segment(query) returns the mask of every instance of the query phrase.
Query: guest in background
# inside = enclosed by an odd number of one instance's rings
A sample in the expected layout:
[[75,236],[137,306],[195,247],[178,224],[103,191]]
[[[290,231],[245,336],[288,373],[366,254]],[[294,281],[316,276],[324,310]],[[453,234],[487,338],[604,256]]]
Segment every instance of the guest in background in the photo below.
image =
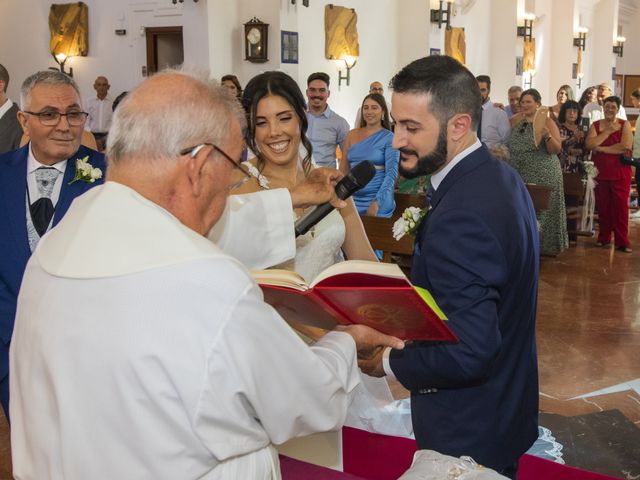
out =
[[226,74],[221,79],[221,85],[229,90],[232,95],[239,99],[242,97],[242,88],[240,83],[236,75],[230,74]]
[[365,97],[361,106],[362,118],[359,127],[350,131],[345,139],[343,159],[340,164],[340,171],[346,175],[352,167],[365,160],[371,161],[377,170],[373,179],[363,188],[355,193],[353,197],[359,214],[365,214],[373,216],[390,217],[395,210],[394,189],[398,174],[399,151],[392,147],[393,134],[390,130],[390,125],[388,109],[384,97],[377,93],[371,93]]
[[575,100],[567,100],[562,106],[559,113],[558,120],[560,136],[562,143],[562,149],[558,154],[563,172],[569,173],[582,171],[582,163],[587,152],[585,145],[585,135],[580,126],[581,113],[579,105]]
[[96,91],[96,96],[88,99],[86,103],[86,110],[89,115],[86,122],[85,129],[92,133],[96,141],[98,151],[104,151],[106,144],[106,139],[111,123],[113,113],[112,100],[108,93],[110,87],[108,79],[103,76],[98,76],[95,81],[93,86]]
[[616,249],[626,253],[632,253],[628,236],[628,205],[631,177],[631,167],[620,162],[620,155],[632,148],[633,140],[631,127],[628,121],[618,117],[621,101],[618,96],[610,96],[603,100],[604,119],[593,121],[587,136],[586,145],[592,152],[592,159],[599,173],[596,178],[595,197],[599,221],[599,230],[596,246],[609,246],[613,232]]
[[[57,70],[46,70],[31,75],[22,84],[20,102],[23,110],[18,112],[18,118],[29,141],[25,146],[17,150],[0,155],[0,223],[4,226],[0,230],[0,242],[2,246],[3,260],[0,264],[0,398],[5,414],[9,419],[9,351],[19,290],[27,262],[44,234],[58,224],[69,208],[73,200],[91,188],[103,182],[102,176],[106,167],[104,157],[101,153],[81,146],[86,116],[82,109],[79,88],[72,78]],[[83,158],[87,160],[89,171],[77,181],[72,181],[79,173],[76,162]],[[102,177],[94,178],[93,174],[99,172]]]
[[596,87],[590,86],[584,90],[578,103],[582,112],[588,104],[592,103],[597,102],[597,91]]
[[17,118],[18,106],[11,101],[6,95],[7,90],[10,78],[7,70],[4,66],[0,64],[0,154],[17,149],[19,146],[23,131]]
[[[604,112],[604,100],[614,95],[613,91],[608,83],[601,83],[597,88],[597,102],[590,103],[583,108],[582,115],[584,117],[589,118],[590,124],[597,120],[603,119],[605,117]],[[627,119],[626,112],[623,106],[620,104],[617,114],[617,118],[625,120]]]
[[491,149],[492,147],[506,144],[510,134],[510,126],[509,119],[505,111],[497,106],[490,100],[491,84],[491,78],[487,75],[480,75],[476,77],[480,90],[483,104],[481,118],[478,127],[478,135],[481,141]]
[[573,90],[570,86],[565,84],[560,87],[556,95],[557,103],[549,108],[550,117],[559,124],[559,120],[560,110],[562,106],[566,101],[570,100],[574,100],[574,95]]
[[[635,173],[636,192],[640,199],[640,166],[637,164],[640,163],[640,125],[636,118],[635,127],[635,133],[633,143],[632,157],[636,160]],[[640,108],[640,87],[631,93],[631,100],[634,108]],[[630,216],[636,218],[640,217],[640,209]]]
[[507,114],[508,118],[510,118],[515,114],[519,112],[519,104],[520,96],[522,92],[522,87],[515,85],[508,88],[508,101],[509,105],[505,107],[505,111]]
[[521,175],[525,183],[531,183],[548,186],[553,189],[548,209],[537,214],[541,231],[541,254],[554,256],[568,248],[568,240],[562,171],[557,155],[561,149],[560,133],[556,124],[551,118],[547,117],[541,133],[542,138],[539,145],[535,144],[533,122],[537,111],[541,106],[541,97],[538,91],[534,89],[524,90],[521,96],[519,120],[514,126],[509,141],[509,147],[511,163]]
[[112,111],[116,112],[115,111],[118,106],[124,99],[129,93],[128,91],[125,91],[121,93],[114,99],[112,106]]
[[336,168],[336,150],[338,146],[344,152],[344,140],[349,130],[348,122],[342,117],[331,110],[327,102],[330,95],[330,76],[322,71],[310,74],[307,80],[307,88],[308,108],[307,112],[308,132],[308,137],[313,147],[314,161],[320,166]]
[[[369,93],[376,93],[384,96],[384,88],[381,82],[375,81],[370,84]],[[354,124],[354,128],[359,128],[362,120],[362,116],[361,107],[359,107],[356,114],[356,118]]]

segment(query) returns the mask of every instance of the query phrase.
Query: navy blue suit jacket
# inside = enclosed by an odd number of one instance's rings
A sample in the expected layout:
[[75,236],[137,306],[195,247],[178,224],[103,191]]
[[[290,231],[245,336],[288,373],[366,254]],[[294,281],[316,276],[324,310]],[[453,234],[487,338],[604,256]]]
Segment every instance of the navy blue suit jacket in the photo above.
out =
[[[31,255],[26,224],[26,205],[27,163],[29,143],[20,149],[0,155],[0,225],[0,250],[4,259],[0,262],[0,382],[8,375],[8,357],[9,345],[13,329],[18,294],[26,264]],[[103,183],[106,170],[104,155],[96,151],[81,146],[77,153],[71,157],[67,163],[59,198],[55,208],[52,226],[56,225],[67,211],[73,200],[94,186]],[[78,181],[69,185],[75,174],[75,160],[88,155],[90,165],[103,170],[103,178],[93,183]]]
[[429,290],[449,320],[448,324],[460,339],[458,344],[437,344],[415,343],[390,354],[390,366],[397,378],[411,393],[412,421],[418,446],[454,456],[470,455],[479,463],[500,470],[512,464],[530,447],[537,437],[538,387],[535,323],[539,262],[539,237],[534,209],[529,195],[519,175],[508,165],[491,157],[483,145],[459,162],[446,176],[432,197],[432,209],[422,223],[417,237],[412,270],[412,282]]

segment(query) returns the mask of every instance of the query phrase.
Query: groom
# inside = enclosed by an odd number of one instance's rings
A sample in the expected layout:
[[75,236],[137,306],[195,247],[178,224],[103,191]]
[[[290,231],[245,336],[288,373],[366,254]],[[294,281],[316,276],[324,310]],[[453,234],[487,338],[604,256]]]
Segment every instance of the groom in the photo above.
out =
[[[102,178],[96,178],[98,170],[93,170],[93,180],[90,172],[79,180],[72,182],[76,174],[76,160],[88,157],[87,163],[104,173],[105,165],[104,156],[100,153],[79,145],[87,115],[82,109],[78,87],[72,78],[58,71],[47,70],[35,73],[24,81],[21,91],[21,110],[17,115],[23,129],[31,141],[21,149],[0,155],[0,223],[4,226],[0,231],[0,246],[4,259],[0,264],[0,399],[7,419],[9,412],[9,347],[13,328],[18,293],[27,261],[39,242],[40,237],[59,222],[74,199],[92,187],[103,182]],[[85,256],[92,247],[87,246],[87,251],[77,253]]]

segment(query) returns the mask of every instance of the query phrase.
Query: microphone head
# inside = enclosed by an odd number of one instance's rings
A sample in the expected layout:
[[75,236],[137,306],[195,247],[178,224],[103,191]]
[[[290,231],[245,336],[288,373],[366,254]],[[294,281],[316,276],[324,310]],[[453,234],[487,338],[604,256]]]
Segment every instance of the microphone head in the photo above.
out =
[[357,188],[362,188],[371,181],[375,174],[375,168],[371,161],[366,160],[359,163],[351,170],[350,175],[354,176],[355,182],[360,186]]
[[369,161],[365,160],[357,164],[335,187],[336,194],[340,199],[344,200],[349,197],[355,192],[368,184],[375,174],[375,166]]

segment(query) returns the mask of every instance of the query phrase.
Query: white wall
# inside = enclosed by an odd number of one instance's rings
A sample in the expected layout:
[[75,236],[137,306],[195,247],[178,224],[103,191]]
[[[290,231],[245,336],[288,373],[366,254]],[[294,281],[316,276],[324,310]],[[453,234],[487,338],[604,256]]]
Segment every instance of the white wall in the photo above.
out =
[[[431,47],[443,49],[444,32],[428,21],[432,0],[344,0],[341,6],[356,8],[361,56],[351,73],[351,86],[337,87],[338,72],[334,63],[324,58],[324,1],[312,0],[309,8],[302,7],[302,0],[293,5],[290,0],[189,0],[175,6],[168,0],[85,0],[89,8],[89,57],[71,58],[66,64],[74,68],[74,77],[85,95],[93,95],[92,83],[97,75],[105,75],[110,79],[112,96],[130,89],[142,79],[141,69],[146,60],[145,37],[141,27],[183,25],[186,64],[211,68],[214,77],[233,72],[238,75],[243,85],[254,75],[265,70],[280,69],[292,75],[305,90],[308,73],[325,70],[332,78],[330,105],[351,123],[356,111],[372,80],[379,80],[386,85],[398,69],[415,59],[428,55]],[[590,28],[583,60],[584,86],[610,80],[612,66],[617,65],[618,74],[640,74],[640,28],[640,9],[626,25],[624,34],[627,38],[624,57],[620,59],[611,54],[618,0],[457,0],[451,25],[465,28],[467,44],[467,65],[474,74],[489,73],[493,81],[492,97],[500,102],[506,100],[506,89],[520,80],[515,74],[515,56],[522,55],[522,40],[514,35],[517,22],[514,12],[535,10],[540,19],[534,26],[539,64],[533,86],[540,89],[546,103],[552,103],[558,85],[570,79],[571,64],[576,62],[576,50],[568,36],[579,23]],[[49,42],[48,19],[50,0],[0,0],[0,62],[8,68],[12,78],[8,93],[16,101],[21,81],[34,71],[56,66],[48,51]],[[253,64],[244,60],[244,24],[254,16],[269,24],[269,63]],[[300,64],[280,64],[280,30],[298,31]],[[573,18],[551,22],[550,15],[565,16],[572,9],[565,4],[573,5]],[[126,36],[115,36],[116,28],[126,28]]]
[[[324,71],[331,76],[331,95],[329,102],[332,109],[344,117],[352,126],[358,108],[368,91],[371,81],[379,81],[386,85],[397,70],[396,61],[396,2],[389,0],[346,0],[336,5],[355,9],[358,17],[357,22],[360,50],[360,57],[356,65],[351,71],[351,85],[338,87],[338,72],[335,62],[325,59],[324,50],[324,3],[317,0],[311,0],[308,8],[298,7],[298,22],[300,45],[300,58],[298,82],[302,90],[306,89],[306,79],[309,74],[318,71]],[[425,46],[423,55],[427,55],[428,51]],[[402,34],[411,35],[410,31]]]
[[[93,82],[98,75],[105,75],[111,83],[110,94],[114,97],[124,90],[131,90],[142,78],[142,66],[146,64],[146,41],[142,27],[169,26],[183,26],[183,35],[186,64],[207,66],[209,58],[207,15],[207,0],[194,3],[190,1],[174,6],[167,0],[131,2],[127,0],[84,0],[89,9],[89,51],[87,57],[70,58],[64,66],[73,68],[74,78],[78,84],[84,97],[94,95]],[[46,0],[3,0],[0,4],[0,43],[2,49],[0,62],[8,69],[11,77],[8,93],[11,99],[18,100],[20,85],[25,78],[36,71],[58,66],[49,53],[49,41],[48,16],[51,2]],[[124,28],[128,31],[125,36],[115,36],[114,29]]]

